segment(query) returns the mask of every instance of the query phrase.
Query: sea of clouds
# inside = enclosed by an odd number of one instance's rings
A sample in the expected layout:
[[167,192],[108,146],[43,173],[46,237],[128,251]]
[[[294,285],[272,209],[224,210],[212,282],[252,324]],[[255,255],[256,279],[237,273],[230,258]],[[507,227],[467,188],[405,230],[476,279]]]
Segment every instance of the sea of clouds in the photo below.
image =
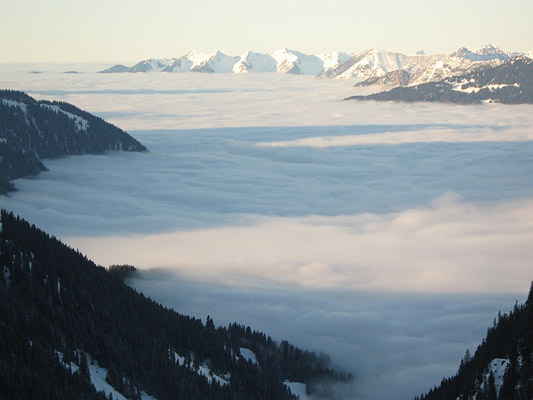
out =
[[454,373],[467,347],[474,351],[499,310],[507,311],[525,298],[531,279],[533,228],[533,106],[459,106],[451,105],[342,102],[343,98],[360,91],[348,81],[331,81],[288,75],[129,74],[111,75],[94,73],[96,66],[77,66],[79,74],[64,74],[74,67],[4,65],[0,86],[27,91],[35,97],[68,101],[127,130],[151,150],[146,154],[122,153],[44,160],[50,171],[14,182],[21,190],[0,200],[0,205],[19,214],[83,252],[102,265],[130,262],[145,271],[129,283],[153,298],[181,312],[203,318],[210,314],[218,325],[237,321],[303,347],[331,354],[333,363],[352,372],[357,378],[345,393],[345,398],[371,399],[410,399]]

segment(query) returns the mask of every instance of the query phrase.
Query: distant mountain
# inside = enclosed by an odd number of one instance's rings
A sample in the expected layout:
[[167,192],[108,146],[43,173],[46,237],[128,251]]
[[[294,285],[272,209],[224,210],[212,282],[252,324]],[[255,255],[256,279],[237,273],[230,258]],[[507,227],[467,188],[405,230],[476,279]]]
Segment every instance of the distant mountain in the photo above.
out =
[[276,60],[277,66],[277,72],[284,73],[311,75],[317,75],[323,70],[323,62],[319,57],[312,55],[307,55],[294,50],[281,49],[271,53],[271,56]]
[[238,61],[238,57],[232,57],[225,54],[219,51],[209,56],[204,60],[191,67],[190,71],[193,72],[221,73],[229,73],[233,71],[234,64]]
[[326,53],[317,56],[305,54],[296,50],[280,49],[267,54],[252,52],[248,52],[238,57],[229,56],[219,51],[212,54],[205,54],[195,51],[190,52],[180,58],[166,59],[153,59],[143,60],[131,67],[118,64],[98,72],[103,73],[171,72],[175,73],[190,72],[221,73],[283,73],[317,75],[324,71],[329,71],[348,59],[350,55],[338,52]]
[[533,399],[533,283],[527,300],[524,305],[516,304],[513,310],[508,314],[499,314],[492,327],[488,329],[487,336],[479,346],[473,355],[467,350],[456,375],[450,378],[443,378],[440,384],[415,400],[457,399],[496,400],[528,400]]
[[23,92],[6,90],[0,90],[0,193],[4,194],[15,189],[10,181],[27,176],[36,174],[47,169],[40,160],[47,158],[58,158],[66,155],[87,154],[98,154],[107,151],[147,151],[145,147],[124,131],[109,123],[68,103],[42,100],[37,101]]
[[263,333],[233,322],[226,328],[216,326],[208,315],[205,323],[198,319],[183,315],[156,303],[124,284],[123,278],[136,273],[132,266],[113,266],[108,269],[96,265],[81,254],[8,212],[1,210],[0,224],[0,399],[109,399],[163,400],[170,399],[225,400],[297,400],[289,388],[297,381],[311,393],[320,384],[321,394],[330,383],[346,382],[351,376],[332,369],[328,357],[297,348],[285,341],[278,343]]
[[352,57],[327,73],[320,74],[320,77],[325,77],[332,79],[344,79],[360,77],[372,77],[385,75],[388,71],[399,70],[407,62],[408,56],[400,53],[396,53],[375,49],[370,49]]
[[233,72],[238,73],[258,73],[277,72],[277,62],[275,58],[270,55],[252,52],[248,52],[240,56],[240,58],[237,62],[233,67]]
[[437,81],[450,77],[465,74],[485,65],[496,65],[510,59],[510,55],[491,45],[487,45],[472,51],[464,47],[448,55],[418,53],[413,55],[405,55],[398,53],[392,53],[375,49],[369,50],[341,64],[329,74],[329,78],[335,79],[356,78],[366,78],[358,83],[359,86],[379,85],[388,86],[410,86]]
[[463,47],[449,54],[426,54],[422,51],[409,55],[377,49],[369,49],[359,53],[334,52],[317,55],[309,55],[295,50],[281,49],[265,54],[251,51],[235,58],[218,51],[212,54],[204,54],[193,50],[180,58],[166,59],[152,59],[144,60],[130,67],[118,64],[99,72],[102,73],[171,72],[244,73],[285,73],[305,75],[314,75],[326,79],[356,79],[361,86],[378,85],[386,87],[419,85],[424,83],[437,81],[471,72],[480,67],[488,65],[495,66],[507,61],[519,54],[506,52],[490,44],[473,50]]
[[377,93],[367,96],[352,96],[345,100],[368,100],[414,102],[429,101],[448,102],[462,104],[499,103],[510,104],[533,103],[533,59],[523,56],[517,56],[508,61],[502,62],[496,65],[482,65],[472,72],[465,74],[448,78],[435,82],[406,87],[398,87],[391,90]]
[[489,44],[481,47],[472,51],[464,47],[461,48],[451,54],[451,57],[457,57],[467,59],[471,61],[489,61],[493,60],[508,61],[510,58],[509,54],[505,53],[500,49]]

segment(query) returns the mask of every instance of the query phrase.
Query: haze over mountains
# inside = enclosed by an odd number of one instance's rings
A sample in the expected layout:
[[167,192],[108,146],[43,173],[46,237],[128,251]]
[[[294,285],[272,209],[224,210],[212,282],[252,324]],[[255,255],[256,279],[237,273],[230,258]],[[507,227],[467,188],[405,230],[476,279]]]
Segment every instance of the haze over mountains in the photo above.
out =
[[[295,50],[281,49],[265,54],[250,51],[240,56],[229,56],[220,51],[210,54],[192,51],[178,58],[143,60],[130,67],[118,64],[101,71],[103,73],[166,72],[174,73],[193,72],[216,73],[284,73],[308,75],[315,75],[321,78],[336,79],[356,79],[367,84],[382,84],[398,86],[404,86],[436,81],[452,76],[464,74],[485,65],[496,66],[519,54],[505,51],[491,45],[486,45],[480,48],[472,50],[463,47],[450,54],[426,54],[422,52],[411,55],[377,49],[370,49],[359,53],[339,52],[325,53],[318,55],[309,55]],[[529,58],[533,52],[526,53]]]

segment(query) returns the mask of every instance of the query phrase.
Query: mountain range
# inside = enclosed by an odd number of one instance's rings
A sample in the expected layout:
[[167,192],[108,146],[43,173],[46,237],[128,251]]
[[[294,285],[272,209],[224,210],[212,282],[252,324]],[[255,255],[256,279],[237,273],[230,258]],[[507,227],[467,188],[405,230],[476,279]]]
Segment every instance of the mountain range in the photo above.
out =
[[406,102],[444,102],[460,104],[498,103],[511,104],[533,103],[533,59],[523,56],[516,56],[507,61],[502,61],[496,64],[485,64],[470,72],[455,76],[451,76],[435,82],[429,82],[407,87],[396,87],[390,90],[376,93],[366,96],[351,96],[345,100],[353,100],[399,101]]
[[178,58],[164,59],[151,59],[143,60],[131,67],[118,64],[99,72],[103,73],[168,72],[172,73],[193,72],[216,73],[269,73],[273,72],[312,75],[319,75],[322,71],[333,69],[350,58],[352,54],[335,52],[322,54],[317,56],[305,54],[296,50],[280,49],[267,54],[258,53],[250,51],[240,56],[229,56],[219,51],[211,54],[206,54],[196,51],[192,51]]
[[[370,49],[359,53],[341,52],[324,53],[319,55],[309,55],[295,50],[283,49],[265,53],[248,52],[240,56],[229,56],[219,51],[212,54],[205,54],[196,51],[192,51],[178,58],[164,59],[149,59],[141,61],[130,67],[118,64],[101,71],[103,73],[167,72],[171,73],[186,72],[225,73],[285,73],[311,75],[329,79],[355,79],[362,85],[376,84],[381,85],[405,86],[437,81],[452,76],[465,74],[485,65],[496,65],[509,60],[518,54],[504,51],[491,45],[486,45],[480,48],[472,50],[463,47],[449,54],[426,54],[422,52],[411,55],[375,49]],[[525,55],[531,57],[533,50]]]
[[8,90],[0,90],[0,195],[16,189],[10,181],[47,170],[41,160],[45,158],[58,158],[66,155],[89,154],[98,154],[108,151],[148,151],[145,147],[124,131],[100,118],[82,110],[68,103],[43,100],[38,101],[23,92]]

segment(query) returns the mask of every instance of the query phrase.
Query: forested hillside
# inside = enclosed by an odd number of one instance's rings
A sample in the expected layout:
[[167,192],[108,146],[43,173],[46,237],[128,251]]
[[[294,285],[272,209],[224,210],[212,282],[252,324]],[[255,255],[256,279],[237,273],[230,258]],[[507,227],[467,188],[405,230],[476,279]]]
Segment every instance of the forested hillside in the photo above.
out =
[[342,382],[352,379],[349,375],[332,370],[328,357],[299,349],[284,341],[279,343],[262,333],[235,323],[226,328],[216,327],[209,316],[204,324],[201,320],[179,314],[152,301],[123,283],[123,274],[136,273],[132,267],[115,267],[110,271],[93,263],[83,255],[10,213],[1,211],[0,250],[0,399],[102,399],[107,397],[95,382],[95,370],[105,371],[105,384],[126,398],[187,399],[294,399],[284,381],[303,382],[313,387],[320,383]]
[[0,193],[5,193],[14,189],[11,180],[37,174],[47,169],[40,160],[46,158],[58,158],[66,155],[97,154],[107,151],[146,151],[145,147],[124,131],[109,123],[68,103],[42,100],[37,101],[23,92],[7,90],[0,90]]
[[443,379],[440,385],[426,394],[416,398],[416,400],[474,399],[479,400],[533,400],[533,283],[527,301],[522,305],[516,304],[513,310],[507,314],[499,314],[492,327],[488,329],[487,336],[479,346],[473,356],[468,350],[460,364],[457,374],[450,378]]

